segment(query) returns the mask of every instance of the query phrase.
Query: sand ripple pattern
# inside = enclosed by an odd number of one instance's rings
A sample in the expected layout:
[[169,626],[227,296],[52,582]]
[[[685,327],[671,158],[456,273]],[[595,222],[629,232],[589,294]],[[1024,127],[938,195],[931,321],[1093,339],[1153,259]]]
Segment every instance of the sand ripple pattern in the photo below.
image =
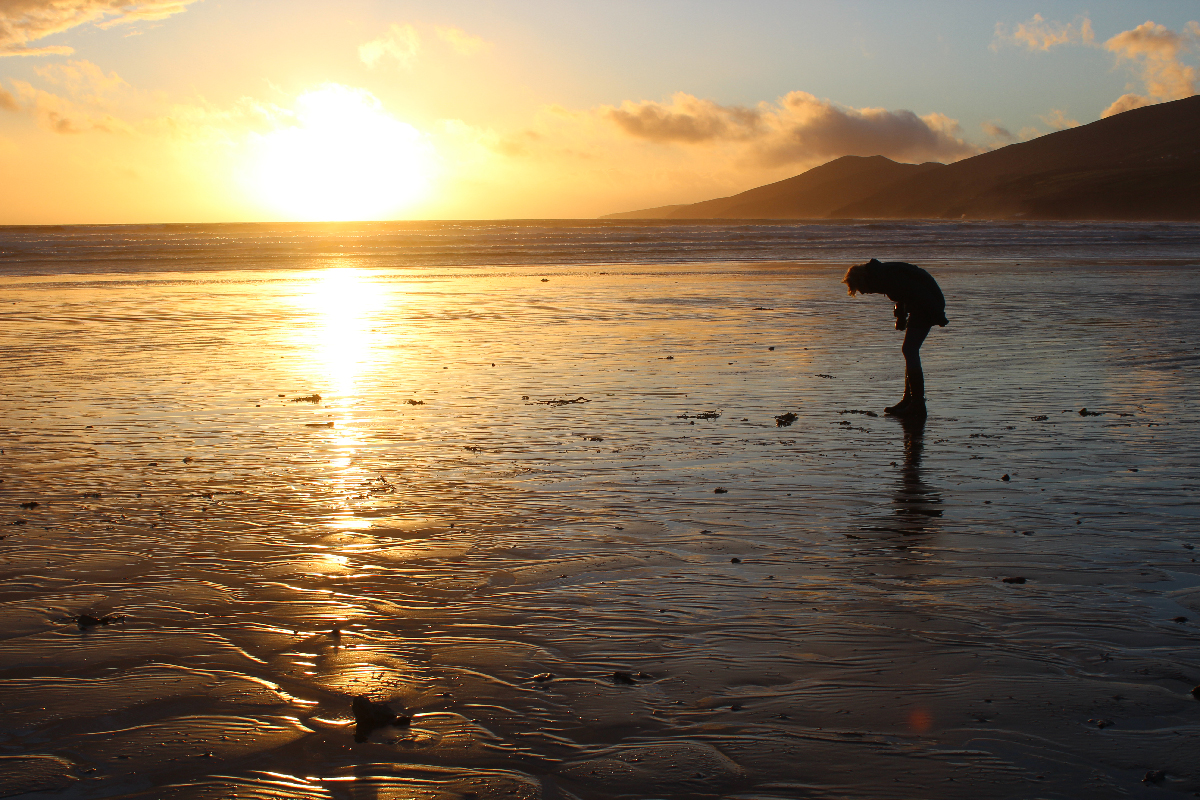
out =
[[[2,230],[4,393],[0,400],[0,797],[334,800],[429,799],[1129,797],[1160,790],[1199,792],[1200,707],[1189,691],[1200,682],[1199,358],[1195,226],[885,224],[871,226],[367,226],[335,232],[250,226]],[[933,331],[925,352],[933,412],[923,429],[878,415],[900,392],[899,342],[887,303],[845,297],[836,258],[859,259],[908,256],[934,271],[947,293],[951,326]],[[408,727],[382,727],[355,743],[350,699],[361,694],[411,716]],[[754,261],[772,243],[801,262]],[[48,275],[72,240],[71,274]],[[670,249],[711,255],[672,266]]]

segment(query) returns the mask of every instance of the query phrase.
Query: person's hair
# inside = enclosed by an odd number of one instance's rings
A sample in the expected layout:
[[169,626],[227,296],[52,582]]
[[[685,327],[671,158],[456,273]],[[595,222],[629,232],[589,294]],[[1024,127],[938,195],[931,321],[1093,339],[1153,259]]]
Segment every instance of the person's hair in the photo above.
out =
[[850,267],[841,281],[848,286],[848,295],[854,296],[859,293],[868,293],[872,291],[870,287],[877,286],[879,282],[881,263],[876,258],[867,263]]

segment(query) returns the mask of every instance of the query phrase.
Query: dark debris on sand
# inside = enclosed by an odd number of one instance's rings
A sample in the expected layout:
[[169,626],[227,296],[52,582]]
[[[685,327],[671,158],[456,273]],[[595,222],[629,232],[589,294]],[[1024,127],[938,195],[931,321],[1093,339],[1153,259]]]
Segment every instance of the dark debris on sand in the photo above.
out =
[[797,415],[791,412],[788,412],[781,415],[775,416],[777,427],[789,427],[798,419]]
[[86,630],[93,627],[100,626],[106,626],[118,622],[122,622],[126,619],[124,615],[106,615],[102,617],[97,617],[87,614],[80,614],[67,618],[77,623],[79,630]]
[[868,410],[850,409],[838,411],[839,415],[850,414],[857,414],[877,418],[878,414],[876,412]]
[[356,742],[365,742],[373,731],[378,728],[390,726],[397,727],[407,727],[411,721],[411,716],[397,714],[385,703],[374,702],[365,696],[360,696],[353,697],[352,708],[356,723],[354,738]]
[[1106,412],[1099,412],[1089,411],[1086,407],[1079,409],[1078,414],[1083,417],[1094,416],[1101,416]]
[[690,419],[713,420],[720,417],[720,412],[714,411],[708,411],[695,414],[689,414],[685,413],[677,416],[677,418],[684,419]]
[[574,404],[587,403],[592,401],[584,397],[580,396],[573,399],[560,399],[540,400],[529,404],[532,405],[537,405],[560,406]]
[[631,673],[622,671],[614,671],[609,679],[616,685],[636,685],[642,680],[652,679],[653,676],[644,672]]
[[293,398],[288,402],[297,403],[305,402],[310,403],[320,403],[322,399],[321,395],[314,393],[315,394]]
[[405,404],[414,406],[421,405],[425,405],[425,401],[413,399],[406,399],[404,402]]

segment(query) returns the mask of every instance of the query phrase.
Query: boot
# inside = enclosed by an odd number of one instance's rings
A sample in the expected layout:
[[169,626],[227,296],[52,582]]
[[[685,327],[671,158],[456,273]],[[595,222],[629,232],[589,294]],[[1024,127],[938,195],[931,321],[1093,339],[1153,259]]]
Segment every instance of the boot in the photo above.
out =
[[907,404],[895,414],[907,419],[912,419],[923,418],[927,416],[926,402],[924,397],[914,397],[908,398]]
[[912,401],[911,395],[905,394],[901,401],[894,405],[884,409],[884,413],[888,415],[901,416],[905,414],[908,407]]

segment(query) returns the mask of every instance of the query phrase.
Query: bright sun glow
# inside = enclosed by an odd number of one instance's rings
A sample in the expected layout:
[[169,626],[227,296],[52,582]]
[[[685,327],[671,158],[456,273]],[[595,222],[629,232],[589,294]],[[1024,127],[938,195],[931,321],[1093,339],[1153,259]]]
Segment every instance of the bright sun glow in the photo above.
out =
[[252,191],[276,212],[294,220],[315,221],[391,219],[423,196],[428,187],[433,152],[415,128],[390,116],[375,96],[364,90],[330,84],[297,97],[294,124],[257,138],[255,164],[249,177]]

